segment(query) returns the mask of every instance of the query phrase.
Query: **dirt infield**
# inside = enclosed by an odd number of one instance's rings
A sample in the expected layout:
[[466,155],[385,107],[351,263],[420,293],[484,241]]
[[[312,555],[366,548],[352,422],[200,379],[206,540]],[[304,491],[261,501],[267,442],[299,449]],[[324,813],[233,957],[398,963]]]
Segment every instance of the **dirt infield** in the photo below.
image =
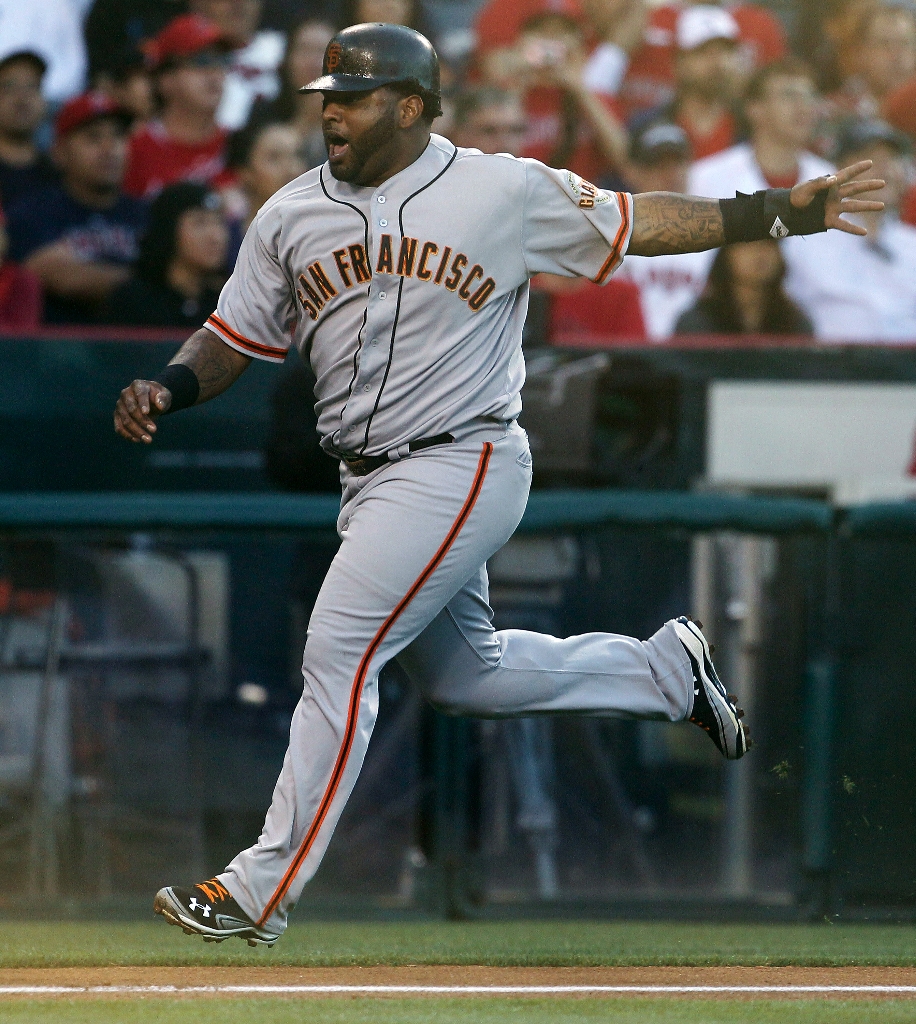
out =
[[848,967],[826,968],[773,967],[642,967],[630,968],[472,967],[434,966],[314,968],[274,967],[124,967],[0,969],[0,1000],[20,997],[55,996],[96,998],[131,995],[161,995],[210,998],[272,995],[301,999],[332,996],[379,997],[481,995],[592,997],[635,996],[744,999],[753,998],[916,998],[916,968]]

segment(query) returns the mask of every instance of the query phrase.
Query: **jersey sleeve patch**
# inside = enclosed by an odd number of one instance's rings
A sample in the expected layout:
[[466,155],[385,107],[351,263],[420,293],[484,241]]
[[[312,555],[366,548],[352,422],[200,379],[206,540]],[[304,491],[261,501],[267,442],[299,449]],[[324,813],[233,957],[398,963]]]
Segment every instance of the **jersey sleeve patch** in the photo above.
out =
[[233,329],[215,313],[208,318],[205,326],[219,335],[226,343],[247,355],[274,362],[283,362],[287,354],[287,349],[270,346],[251,340]]

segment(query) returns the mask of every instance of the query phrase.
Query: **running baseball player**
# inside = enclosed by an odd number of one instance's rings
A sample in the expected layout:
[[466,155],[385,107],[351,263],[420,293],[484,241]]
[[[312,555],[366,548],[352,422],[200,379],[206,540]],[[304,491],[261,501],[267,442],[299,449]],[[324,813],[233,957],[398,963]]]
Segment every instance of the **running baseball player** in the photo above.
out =
[[220,396],[256,358],[281,363],[292,343],[313,368],[320,443],[342,465],[341,544],[313,610],[303,657],[303,693],[292,719],[289,746],[261,837],[209,882],[160,890],[153,908],[170,922],[214,942],[233,935],[270,946],[282,935],[290,912],[319,863],[358,776],[377,714],[379,669],[395,657],[427,698],[443,711],[482,717],[570,713],[691,721],[703,728],[726,758],[740,758],[750,745],[741,713],[718,679],[700,626],[685,617],[670,621],[647,641],[602,632],[562,639],[520,630],[493,631],[485,563],[513,534],[525,509],[533,469],[526,434],[517,426],[524,373],[521,340],[530,276],[543,272],[606,281],[627,252],[645,255],[697,251],[735,241],[836,229],[864,234],[840,214],[881,208],[880,202],[856,198],[883,183],[854,180],[871,165],[864,162],[788,189],[718,201],[663,193],[608,193],[573,174],[529,160],[459,148],[430,130],[440,110],[438,57],[425,37],[403,26],[369,23],[344,29],[327,45],[322,76],[304,88],[324,95],[323,126],[329,160],[284,188],[258,212],[215,311],[155,380],[136,380],[122,392],[113,418],[117,432],[133,442],[152,443],[161,416]]

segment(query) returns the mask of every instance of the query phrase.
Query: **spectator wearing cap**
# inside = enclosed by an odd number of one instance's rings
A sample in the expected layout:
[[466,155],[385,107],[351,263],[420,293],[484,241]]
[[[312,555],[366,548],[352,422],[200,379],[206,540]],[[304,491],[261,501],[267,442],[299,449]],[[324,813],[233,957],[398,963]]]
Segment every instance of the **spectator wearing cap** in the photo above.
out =
[[36,141],[36,134],[45,117],[46,104],[41,91],[41,82],[47,68],[44,59],[34,52],[24,51],[10,54],[0,61],[0,199],[8,208],[24,195],[47,186],[54,180],[53,168],[47,156],[40,150]]
[[[646,19],[640,42],[628,56],[618,98],[627,117],[668,103],[674,98],[676,81],[675,68],[678,50],[677,25],[682,12],[689,6],[695,6],[694,0],[654,5]],[[784,56],[787,51],[786,33],[777,18],[764,7],[753,3],[734,2],[722,4],[736,23],[743,67],[746,73]]]
[[9,240],[5,215],[0,208],[0,330],[32,330],[40,325],[42,317],[42,292],[41,283],[35,274],[27,269],[9,261],[6,257],[9,249]]
[[231,131],[239,129],[247,122],[253,106],[257,100],[271,99],[277,95],[279,87],[277,71],[284,53],[284,33],[273,29],[262,29],[260,25],[264,6],[263,0],[189,0],[189,10],[206,18],[218,27],[224,40],[230,49],[230,57],[222,99],[216,115],[218,123]]
[[[673,334],[678,317],[696,301],[703,292],[714,254],[707,251],[654,257],[627,255],[615,278],[630,280],[638,286],[643,316],[650,341],[662,341]],[[689,139],[681,127],[669,122],[655,122],[633,135],[627,169],[627,179],[632,193],[661,191],[686,194],[688,175],[692,157]]]
[[587,179],[601,183],[620,169],[626,155],[627,138],[612,98],[593,92],[585,81],[586,53],[578,6],[571,0],[564,0],[563,10],[545,0],[542,10],[524,23],[517,45],[508,51],[503,51],[488,64],[488,79],[492,85],[521,89],[529,131],[522,152],[551,166],[568,168]]
[[695,159],[701,159],[728,148],[736,142],[738,130],[734,109],[742,78],[742,57],[739,42],[739,27],[729,12],[717,6],[707,4],[687,7],[680,12],[676,27],[677,54],[675,60],[676,92],[671,102],[635,118],[630,128],[636,130],[655,121],[673,122],[679,125],[688,136]]
[[322,93],[300,93],[301,86],[321,76],[325,49],[336,30],[330,21],[310,16],[293,24],[287,33],[283,59],[279,68],[280,88],[274,100],[256,102],[249,122],[278,122],[288,124],[299,136],[303,156],[309,168],[320,166],[328,157],[322,129]]
[[908,138],[886,123],[871,118],[850,122],[838,140],[836,158],[842,166],[867,159],[874,163],[868,175],[886,180],[886,187],[874,196],[885,203],[884,211],[851,217],[869,230],[866,237],[838,232],[810,236],[802,258],[792,262],[786,284],[789,295],[806,311],[813,323],[817,339],[835,342],[916,342],[916,228],[898,220],[899,205],[906,186],[908,162],[911,150]]
[[139,256],[132,277],[116,289],[110,299],[105,316],[109,323],[193,329],[198,327],[215,307],[225,275],[229,233],[219,195],[202,183],[182,182],[165,187],[150,206],[149,226],[140,244]]
[[36,273],[42,283],[46,296],[45,320],[52,323],[97,323],[99,310],[114,289],[128,277],[130,267],[137,255],[139,238],[145,226],[146,212],[144,205],[123,193],[122,186],[126,163],[130,115],[103,93],[89,92],[72,100],[58,112],[53,156],[61,177],[59,183],[23,197],[8,210],[12,257]]
[[86,69],[86,53],[82,30],[81,12],[71,0],[0,0],[0,47],[3,55],[26,51],[38,54],[47,65],[47,72],[43,79],[42,87],[46,99],[53,104],[64,102],[85,89]]
[[216,113],[222,98],[228,62],[228,44],[221,29],[203,17],[191,14],[175,18],[145,47],[152,69],[160,106],[159,115],[134,134],[131,141],[125,190],[132,196],[151,200],[166,185],[182,180],[191,180],[217,185],[225,182],[225,149],[229,133],[216,122]]
[[748,83],[744,101],[745,118],[750,128],[750,141],[741,143],[696,163],[690,171],[688,191],[694,195],[722,198],[733,196],[736,190],[748,193],[767,188],[791,188],[798,182],[832,173],[833,166],[809,150],[818,114],[817,97],[811,75],[806,66],[796,58],[788,57],[757,70]]

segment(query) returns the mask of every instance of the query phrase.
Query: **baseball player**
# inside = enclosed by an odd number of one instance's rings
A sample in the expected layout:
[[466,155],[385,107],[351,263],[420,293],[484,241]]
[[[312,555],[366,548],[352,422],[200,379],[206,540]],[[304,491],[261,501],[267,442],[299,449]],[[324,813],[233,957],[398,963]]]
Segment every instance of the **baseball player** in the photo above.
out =
[[863,233],[840,213],[878,209],[881,203],[854,197],[880,187],[880,182],[853,180],[870,166],[867,161],[796,187],[719,201],[662,193],[607,193],[569,172],[529,160],[459,148],[430,130],[440,110],[438,58],[426,38],[403,26],[366,23],[340,31],[327,46],[322,76],[304,88],[324,94],[323,127],[329,159],[278,192],[256,216],[216,310],[155,380],[135,380],[120,396],[114,416],[117,433],[135,442],[152,443],[161,415],[217,397],[257,358],[280,363],[293,343],[312,366],[321,446],[341,464],[340,546],[314,607],[303,657],[303,693],[292,719],[289,746],[260,838],[209,882],[160,890],[153,908],[171,923],[216,942],[234,935],[270,946],[279,938],[307,880],[315,873],[359,772],[378,711],[378,670],[395,657],[427,698],[443,711],[482,717],[569,713],[692,721],[706,731],[726,758],[740,758],[749,744],[741,713],[718,679],[701,628],[685,617],[669,622],[647,641],[603,632],[560,639],[522,630],[493,631],[485,563],[514,533],[525,508],[532,472],[527,436],[517,425],[524,374],[521,340],[530,276],[543,272],[606,281],[627,252],[650,255],[700,250],[735,241],[835,229]]

